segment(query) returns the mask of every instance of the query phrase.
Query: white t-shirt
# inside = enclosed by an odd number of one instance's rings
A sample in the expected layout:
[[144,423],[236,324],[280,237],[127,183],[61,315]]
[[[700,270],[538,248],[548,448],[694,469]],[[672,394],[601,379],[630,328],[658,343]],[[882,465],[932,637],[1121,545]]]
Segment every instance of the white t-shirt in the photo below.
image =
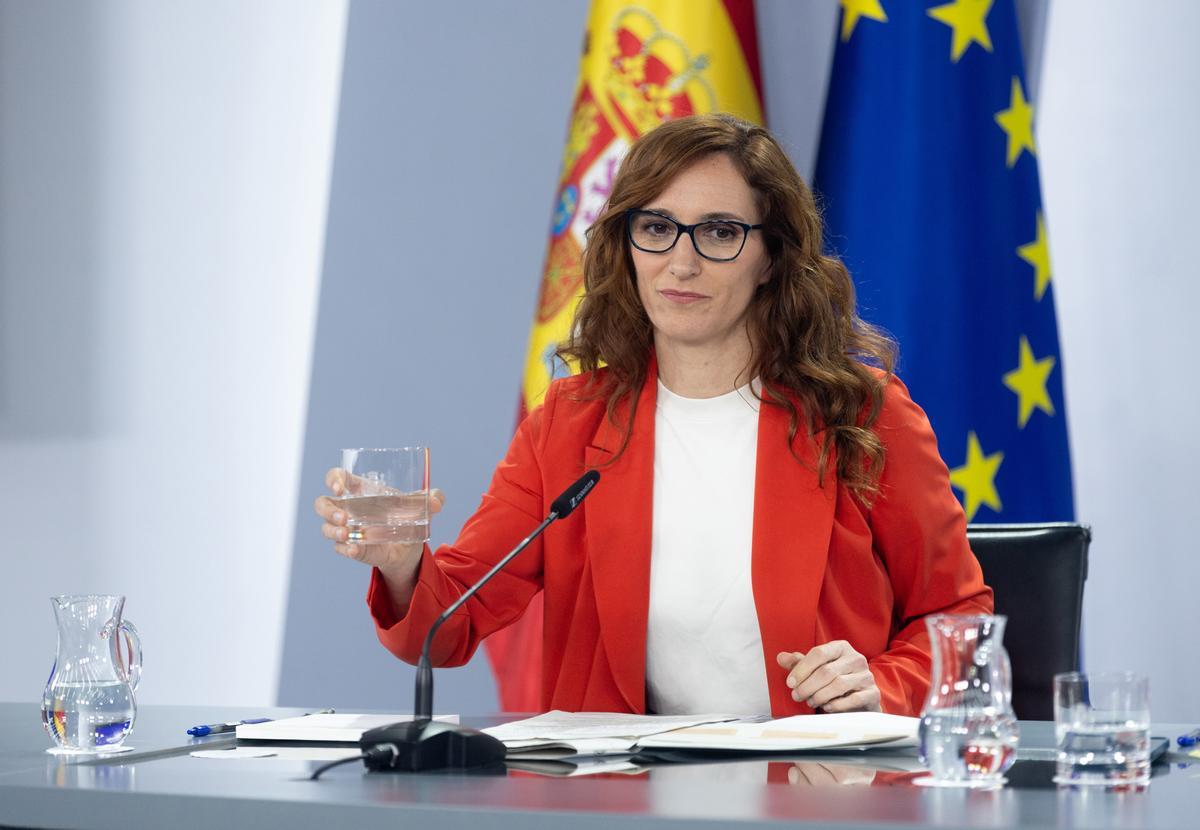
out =
[[646,660],[647,706],[659,714],[713,713],[770,714],[766,670],[751,581],[751,560],[759,402],[748,385],[728,394],[710,399],[687,399],[670,392],[660,381],[656,408],[650,589]]

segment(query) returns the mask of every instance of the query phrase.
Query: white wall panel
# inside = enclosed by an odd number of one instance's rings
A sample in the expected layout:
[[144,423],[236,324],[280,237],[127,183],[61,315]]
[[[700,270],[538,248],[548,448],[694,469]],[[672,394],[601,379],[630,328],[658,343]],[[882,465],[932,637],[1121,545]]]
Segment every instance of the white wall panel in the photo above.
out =
[[297,5],[283,0],[154,3],[116,0],[102,4],[4,2],[0,7],[0,340],[0,495],[6,532],[0,614],[12,636],[0,677],[0,699],[37,700],[55,654],[54,628],[48,595],[65,592],[119,592],[128,595],[127,613],[142,629],[147,662],[140,700],[151,702],[269,703],[275,699],[332,153],[346,16],[345,0]]
[[1200,125],[1200,56],[1193,44],[1200,27],[1200,5],[1188,0],[1156,0],[1152,3],[1057,0],[1050,7],[1043,60],[1037,132],[1061,337],[1079,520],[1092,523],[1095,532],[1085,606],[1085,661],[1090,669],[1136,669],[1150,674],[1156,719],[1185,720],[1193,714],[1200,674],[1187,633],[1195,626],[1191,591],[1200,581],[1194,523],[1195,476],[1200,464],[1200,440],[1195,429],[1200,390],[1190,377],[1190,362],[1200,346],[1196,315],[1200,294],[1196,263],[1200,256],[1200,173],[1195,147]]

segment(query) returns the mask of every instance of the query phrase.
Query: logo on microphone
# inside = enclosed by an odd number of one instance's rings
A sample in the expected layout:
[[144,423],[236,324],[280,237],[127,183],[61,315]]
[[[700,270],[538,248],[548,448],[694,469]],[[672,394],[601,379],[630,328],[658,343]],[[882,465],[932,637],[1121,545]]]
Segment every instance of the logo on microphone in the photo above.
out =
[[577,506],[596,484],[597,479],[589,479],[584,488],[570,500],[570,504],[572,511]]

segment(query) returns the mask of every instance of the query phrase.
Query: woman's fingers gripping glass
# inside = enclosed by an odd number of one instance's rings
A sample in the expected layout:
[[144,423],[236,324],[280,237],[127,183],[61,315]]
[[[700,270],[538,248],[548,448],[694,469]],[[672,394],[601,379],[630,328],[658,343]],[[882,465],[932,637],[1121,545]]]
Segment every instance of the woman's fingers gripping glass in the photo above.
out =
[[[355,483],[343,468],[335,467],[326,472],[325,483],[332,496],[324,495],[317,497],[314,503],[314,510],[324,521],[321,528],[322,535],[333,542],[335,551],[345,557],[375,565],[382,565],[392,562],[402,550],[413,546],[408,545],[390,544],[388,539],[373,539],[372,534],[379,532],[367,527],[352,540],[346,512],[335,499],[355,491]],[[430,517],[440,512],[445,504],[445,495],[439,488],[430,488],[428,506]]]

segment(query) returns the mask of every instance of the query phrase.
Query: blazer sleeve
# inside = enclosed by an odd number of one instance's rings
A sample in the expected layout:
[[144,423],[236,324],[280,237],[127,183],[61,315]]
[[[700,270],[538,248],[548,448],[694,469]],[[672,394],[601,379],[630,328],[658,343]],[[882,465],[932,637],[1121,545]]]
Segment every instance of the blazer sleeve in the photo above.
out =
[[[435,553],[424,547],[410,604],[407,609],[395,609],[379,569],[373,569],[367,601],[381,643],[403,661],[417,663],[428,631],[434,620],[517,544],[544,518],[542,477],[539,459],[555,394],[553,385],[543,406],[538,407],[521,423],[481,502],[452,545],[442,545]],[[470,660],[483,638],[518,619],[542,584],[542,542],[538,538],[458,610],[439,630],[431,649],[432,665],[450,667],[463,665]]]
[[967,542],[965,514],[951,489],[948,470],[938,451],[936,439],[927,417],[898,378],[891,378],[886,388],[883,407],[874,427],[886,448],[879,493],[869,514],[875,549],[888,571],[894,594],[893,634],[886,650],[869,661],[885,713],[919,714],[929,691],[932,657],[924,617],[936,613],[993,614],[993,592],[984,583],[981,569]]

